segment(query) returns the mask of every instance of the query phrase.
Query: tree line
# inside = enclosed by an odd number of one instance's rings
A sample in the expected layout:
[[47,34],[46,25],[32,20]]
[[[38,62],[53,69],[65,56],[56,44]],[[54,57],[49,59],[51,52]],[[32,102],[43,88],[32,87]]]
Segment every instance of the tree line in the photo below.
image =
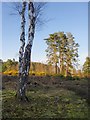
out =
[[[43,63],[37,62],[31,62],[31,66],[29,72],[30,75],[44,75],[49,74],[47,75],[54,74],[54,69],[53,71],[54,67],[55,66],[48,65]],[[18,68],[19,64],[17,60],[16,62],[15,59],[11,60],[12,59],[8,59],[6,62],[2,62],[2,70],[3,74],[12,75],[18,75]]]
[[[73,36],[70,32],[66,33],[62,32],[57,32],[52,34],[51,35],[50,33],[48,38],[44,39],[46,41],[47,47],[45,51],[46,51],[47,60],[47,64],[45,64],[37,62],[32,62],[30,63],[31,65],[29,72],[30,75],[47,75],[59,74],[65,76],[77,76],[77,75],[81,77],[84,76],[90,76],[90,57],[86,57],[86,60],[83,66],[82,70],[76,70],[76,66],[78,66],[78,56],[79,58],[78,52],[79,44],[75,42],[75,38]],[[5,62],[3,62],[0,58],[0,63],[2,63],[2,72],[7,74],[10,75],[8,74],[14,75],[12,74],[18,75],[19,71],[19,62],[14,59],[13,60],[9,59]]]
[[[38,62],[31,62],[31,66],[30,71],[29,70],[30,75],[40,75],[38,76],[45,75],[57,75],[59,74],[55,74],[55,69],[54,71],[55,67],[54,65],[40,63]],[[12,59],[9,59],[5,62],[4,63],[1,59],[0,63],[0,67],[2,68],[1,72],[2,70],[3,74],[12,75],[18,75],[18,61],[15,61],[15,59],[11,60]],[[86,59],[83,65],[83,66],[82,70],[77,70],[74,68],[72,69],[74,76],[85,77],[90,77],[90,57],[86,57]],[[59,67],[57,67],[57,68],[59,72]],[[63,73],[65,69],[64,67],[63,71]]]

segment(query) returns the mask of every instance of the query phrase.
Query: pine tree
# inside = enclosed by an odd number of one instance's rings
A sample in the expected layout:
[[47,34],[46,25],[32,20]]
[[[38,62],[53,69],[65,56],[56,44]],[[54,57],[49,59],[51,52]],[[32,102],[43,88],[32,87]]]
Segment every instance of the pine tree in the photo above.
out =
[[76,44],[73,36],[71,33],[64,34],[66,33],[63,32],[57,32],[59,33],[50,34],[50,37],[46,39],[45,38],[48,47],[47,47],[46,51],[47,53],[48,63],[52,64],[57,65],[57,63],[59,63],[60,69],[60,74],[65,74],[65,67],[66,69],[66,76],[71,75],[71,73],[70,75],[71,71],[78,61],[78,48],[79,46],[77,42]]
[[60,70],[60,74],[61,74],[65,73],[63,72],[65,65],[64,64],[65,58],[66,46],[67,40],[66,36],[64,32],[58,32],[57,35],[57,42],[59,57],[58,55],[59,59]]
[[76,44],[73,36],[71,33],[67,33],[67,39],[66,52],[66,57],[65,55],[66,63],[66,76],[68,76],[71,72],[70,73],[71,69],[73,69],[74,66],[75,68],[76,64],[77,62],[78,64],[78,49],[79,45],[77,42]]
[[90,57],[86,57],[86,60],[83,66],[83,70],[82,68],[84,75],[85,76],[90,77]]
[[57,75],[57,69],[58,57],[57,50],[58,52],[57,43],[56,39],[57,40],[56,38],[56,34],[50,34],[49,38],[45,39],[48,47],[47,46],[46,53],[47,51],[47,56],[48,60],[47,61],[49,65],[54,65],[55,67],[55,72]]

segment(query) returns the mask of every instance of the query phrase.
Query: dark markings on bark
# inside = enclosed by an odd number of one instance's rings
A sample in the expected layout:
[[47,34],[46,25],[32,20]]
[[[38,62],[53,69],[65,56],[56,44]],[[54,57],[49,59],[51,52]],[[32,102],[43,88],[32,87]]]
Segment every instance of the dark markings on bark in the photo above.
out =
[[19,82],[18,97],[22,100],[27,100],[26,97],[26,87],[28,79],[29,72],[30,68],[30,64],[31,52],[33,42],[35,30],[35,15],[33,2],[29,2],[28,5],[28,12],[29,22],[28,37],[28,42],[25,48],[25,52],[24,53],[25,39],[25,12],[26,2],[23,2],[22,14],[20,15],[22,15],[21,30],[21,38],[20,36],[21,45],[19,53]]

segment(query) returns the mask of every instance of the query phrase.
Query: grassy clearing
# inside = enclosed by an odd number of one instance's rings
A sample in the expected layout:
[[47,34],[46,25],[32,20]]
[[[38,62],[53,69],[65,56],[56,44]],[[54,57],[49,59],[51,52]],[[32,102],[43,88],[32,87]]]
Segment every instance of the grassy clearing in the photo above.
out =
[[84,119],[88,118],[88,109],[86,99],[83,99],[75,94],[74,92],[67,90],[66,90],[62,88],[54,88],[54,87],[47,90],[45,89],[39,90],[41,89],[34,90],[36,89],[27,92],[27,95],[30,101],[29,103],[21,103],[15,100],[15,91],[13,90],[4,90],[2,95],[3,97],[3,110],[2,112],[3,118],[28,118],[26,117],[35,118],[86,118]]
[[17,88],[17,83],[18,77],[14,76],[3,76],[3,86],[3,90],[2,95],[3,99],[2,106],[2,114],[3,118],[20,118],[20,120],[23,118],[37,118],[35,119],[42,118],[40,119],[47,118],[72,118],[69,120],[73,120],[73,118],[79,118],[77,119],[83,118],[86,120],[87,120],[88,116],[88,107],[86,99],[87,99],[87,92],[88,84],[87,79],[77,80],[73,80],[75,81],[61,79],[60,77],[38,77],[32,76],[29,78],[27,90],[27,95],[28,97],[30,102],[25,103],[21,103],[15,99],[15,92]]

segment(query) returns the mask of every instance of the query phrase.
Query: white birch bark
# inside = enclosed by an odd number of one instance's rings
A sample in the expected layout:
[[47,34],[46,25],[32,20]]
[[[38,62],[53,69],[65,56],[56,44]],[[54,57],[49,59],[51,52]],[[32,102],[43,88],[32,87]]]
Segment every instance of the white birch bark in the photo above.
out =
[[19,54],[20,54],[19,61],[19,77],[20,77],[19,81],[20,79],[19,84],[19,96],[22,100],[26,100],[27,99],[26,94],[26,87],[28,79],[29,72],[30,68],[30,63],[31,51],[34,37],[35,29],[35,14],[33,2],[29,2],[28,5],[28,13],[29,21],[28,36],[28,40],[27,44],[25,48],[25,53],[24,50],[25,41],[24,43],[25,39],[25,19],[23,14],[22,17],[23,15],[22,19],[23,17],[22,22],[22,28],[21,26],[22,30],[21,39],[20,39],[22,43],[22,46],[21,46]]
[[28,5],[28,12],[29,22],[28,35],[28,41],[25,49],[24,60],[26,67],[25,69],[26,75],[29,75],[30,66],[30,62],[31,52],[33,42],[35,30],[35,14],[33,2],[29,2]]
[[21,15],[21,32],[20,39],[21,45],[19,51],[19,79],[18,83],[19,81],[18,86],[18,91],[17,95],[20,99],[23,95],[21,94],[23,94],[22,89],[23,91],[23,77],[22,79],[23,75],[23,64],[24,66],[23,60],[24,54],[25,40],[25,14],[26,6],[26,2],[23,2],[22,5],[22,11],[20,15]]

